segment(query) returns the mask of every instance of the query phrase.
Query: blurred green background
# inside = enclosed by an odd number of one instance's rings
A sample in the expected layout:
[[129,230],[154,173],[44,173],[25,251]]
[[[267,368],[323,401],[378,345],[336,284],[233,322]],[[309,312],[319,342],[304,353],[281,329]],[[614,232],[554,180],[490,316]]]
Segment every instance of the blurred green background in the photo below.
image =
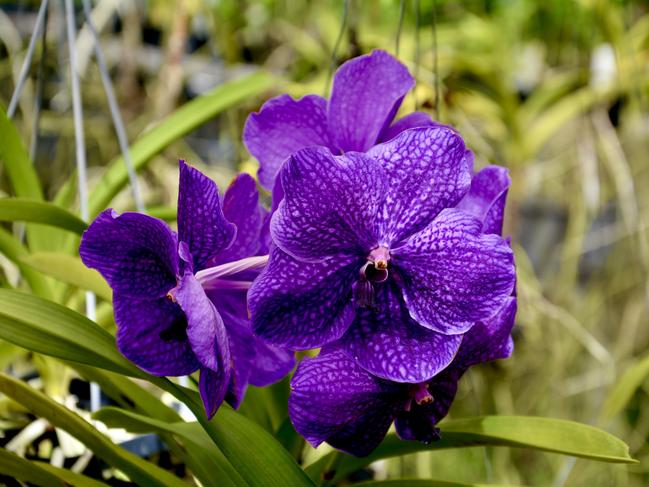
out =
[[[191,98],[260,69],[274,74],[273,86],[262,94],[246,98],[164,149],[139,172],[146,204],[154,214],[169,215],[175,205],[178,157],[192,161],[224,187],[238,169],[254,173],[257,166],[240,142],[246,116],[268,98],[285,91],[296,97],[309,93],[325,94],[333,67],[347,59],[378,47],[397,54],[417,78],[417,88],[406,97],[401,111],[424,110],[458,129],[476,154],[476,168],[495,163],[509,168],[512,178],[505,233],[512,236],[518,263],[520,304],[512,359],[472,369],[464,379],[450,417],[496,414],[536,415],[568,419],[598,425],[625,439],[640,464],[631,466],[605,464],[516,449],[474,448],[418,454],[372,466],[378,479],[394,476],[431,477],[458,481],[537,485],[649,485],[649,381],[645,381],[649,333],[649,2],[613,0],[396,1],[392,0],[140,1],[97,1],[94,12],[130,142]],[[74,193],[60,190],[74,169],[74,136],[61,5],[54,1],[49,16],[45,60],[39,69],[39,49],[15,120],[27,145],[32,141],[34,160],[49,200]],[[78,44],[91,184],[119,153],[91,45],[82,30]],[[4,1],[0,3],[0,100],[7,106],[35,17],[38,2]],[[20,371],[35,366],[52,395],[68,396],[73,373],[6,344],[0,344],[0,366]],[[119,210],[134,209],[129,191],[123,191],[113,205]],[[2,279],[12,282],[16,270],[2,259]],[[34,136],[34,114],[39,98],[42,102],[38,135]],[[0,187],[8,193],[8,183],[3,172]],[[3,416],[12,406],[0,403]],[[40,99],[37,77],[43,79]]]

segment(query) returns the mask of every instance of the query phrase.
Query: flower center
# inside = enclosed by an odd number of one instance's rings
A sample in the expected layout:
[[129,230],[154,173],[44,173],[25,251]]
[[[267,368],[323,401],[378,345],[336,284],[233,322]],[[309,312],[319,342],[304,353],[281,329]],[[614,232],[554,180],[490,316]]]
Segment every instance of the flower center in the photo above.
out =
[[423,382],[416,384],[412,385],[409,392],[410,396],[418,405],[423,406],[428,405],[433,403],[434,399],[428,389],[428,383]]
[[352,285],[354,301],[357,307],[368,308],[374,307],[375,303],[375,295],[374,284],[385,282],[388,279],[389,273],[388,269],[390,260],[389,248],[380,246],[372,250],[367,257],[367,261],[361,268],[359,272],[359,279]]

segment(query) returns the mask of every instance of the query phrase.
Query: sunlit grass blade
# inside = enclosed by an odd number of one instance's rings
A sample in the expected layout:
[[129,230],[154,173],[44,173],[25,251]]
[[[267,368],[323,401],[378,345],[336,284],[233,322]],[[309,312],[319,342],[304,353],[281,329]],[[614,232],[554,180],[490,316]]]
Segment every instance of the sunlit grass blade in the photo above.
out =
[[440,480],[426,479],[395,479],[393,480],[373,481],[367,482],[363,482],[352,484],[356,487],[514,487],[510,484],[495,484],[473,483],[464,483]]
[[602,417],[605,421],[611,419],[624,409],[635,392],[649,376],[649,354],[629,366],[615,384],[615,385],[609,393],[603,408]]

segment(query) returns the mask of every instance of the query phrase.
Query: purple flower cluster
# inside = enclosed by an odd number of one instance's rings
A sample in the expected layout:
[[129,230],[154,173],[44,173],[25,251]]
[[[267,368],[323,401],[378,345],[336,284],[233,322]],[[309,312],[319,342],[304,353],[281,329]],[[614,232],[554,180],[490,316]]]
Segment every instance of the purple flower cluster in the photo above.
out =
[[185,375],[200,370],[199,388],[209,416],[214,413],[224,398],[236,407],[242,399],[247,384],[265,385],[284,377],[294,365],[291,351],[321,348],[319,356],[302,360],[293,377],[288,411],[296,429],[314,446],[324,442],[355,455],[368,455],[382,440],[393,421],[401,438],[430,442],[438,436],[437,424],[448,412],[461,376],[471,365],[511,355],[511,332],[516,312],[514,257],[508,241],[501,237],[505,201],[510,181],[505,169],[491,166],[473,174],[473,155],[455,129],[437,123],[421,112],[393,121],[402,99],[415,83],[405,67],[385,52],[376,51],[345,63],[336,74],[330,101],[312,94],[296,101],[285,95],[271,100],[247,120],[243,140],[260,163],[259,181],[274,194],[271,214],[261,207],[254,179],[241,174],[221,198],[214,183],[181,161],[177,234],[161,221],[140,214],[103,212],[85,233],[80,251],[85,264],[99,270],[113,288],[118,345],[123,354],[143,369],[156,375]]

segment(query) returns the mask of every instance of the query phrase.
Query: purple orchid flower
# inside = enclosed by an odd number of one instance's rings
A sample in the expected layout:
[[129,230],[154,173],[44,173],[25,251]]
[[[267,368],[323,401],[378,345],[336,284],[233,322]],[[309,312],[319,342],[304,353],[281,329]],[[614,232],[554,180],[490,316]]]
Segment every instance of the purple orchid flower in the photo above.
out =
[[161,220],[137,213],[117,214],[112,208],[102,212],[84,233],[79,252],[85,265],[98,270],[111,286],[117,330],[117,345],[123,355],[147,372],[160,376],[183,376],[200,370],[199,389],[208,417],[213,416],[224,399],[237,408],[248,384],[265,385],[285,376],[295,364],[292,354],[267,345],[253,336],[245,305],[245,298],[248,287],[266,261],[266,257],[254,257],[260,250],[260,237],[265,216],[258,202],[258,194],[254,180],[248,175],[240,175],[227,190],[222,203],[215,183],[195,169],[180,161],[180,175],[178,209],[178,234]]
[[260,162],[259,179],[264,188],[272,190],[281,167],[287,158],[300,149],[315,146],[327,147],[335,154],[352,151],[365,152],[377,143],[390,140],[403,131],[410,128],[436,125],[426,113],[415,112],[390,125],[405,95],[414,86],[415,81],[405,66],[385,51],[376,50],[369,54],[355,58],[343,64],[335,74],[332,93],[329,101],[317,95],[307,95],[297,101],[284,94],[266,102],[259,112],[249,116],[244,129],[244,142],[249,151]]
[[311,349],[339,340],[341,349],[370,374],[392,381],[415,383],[426,381],[448,366],[460,347],[462,337],[474,324],[497,313],[511,295],[515,279],[514,257],[506,241],[497,235],[483,233],[480,217],[454,207],[462,200],[471,185],[472,157],[458,133],[444,126],[409,129],[388,142],[372,147],[366,154],[351,152],[336,157],[326,148],[302,148],[285,163],[279,176],[286,195],[271,220],[271,234],[277,247],[271,251],[269,263],[248,292],[254,332],[271,343],[293,349]]
[[[379,444],[394,421],[399,438],[427,443],[440,438],[437,423],[447,415],[456,393],[458,381],[470,366],[489,361],[509,357],[513,350],[511,332],[515,319],[517,302],[514,291],[494,316],[479,322],[463,335],[461,346],[450,364],[439,373],[428,380],[410,383],[395,382],[376,377],[360,366],[350,357],[340,342],[324,348],[317,358],[302,360],[291,382],[292,391],[289,401],[289,413],[296,430],[315,447],[326,441],[334,447],[357,456],[369,455]],[[482,233],[501,233],[505,200],[510,181],[505,169],[491,166],[477,173],[468,192],[458,206],[469,212],[483,224]]]

